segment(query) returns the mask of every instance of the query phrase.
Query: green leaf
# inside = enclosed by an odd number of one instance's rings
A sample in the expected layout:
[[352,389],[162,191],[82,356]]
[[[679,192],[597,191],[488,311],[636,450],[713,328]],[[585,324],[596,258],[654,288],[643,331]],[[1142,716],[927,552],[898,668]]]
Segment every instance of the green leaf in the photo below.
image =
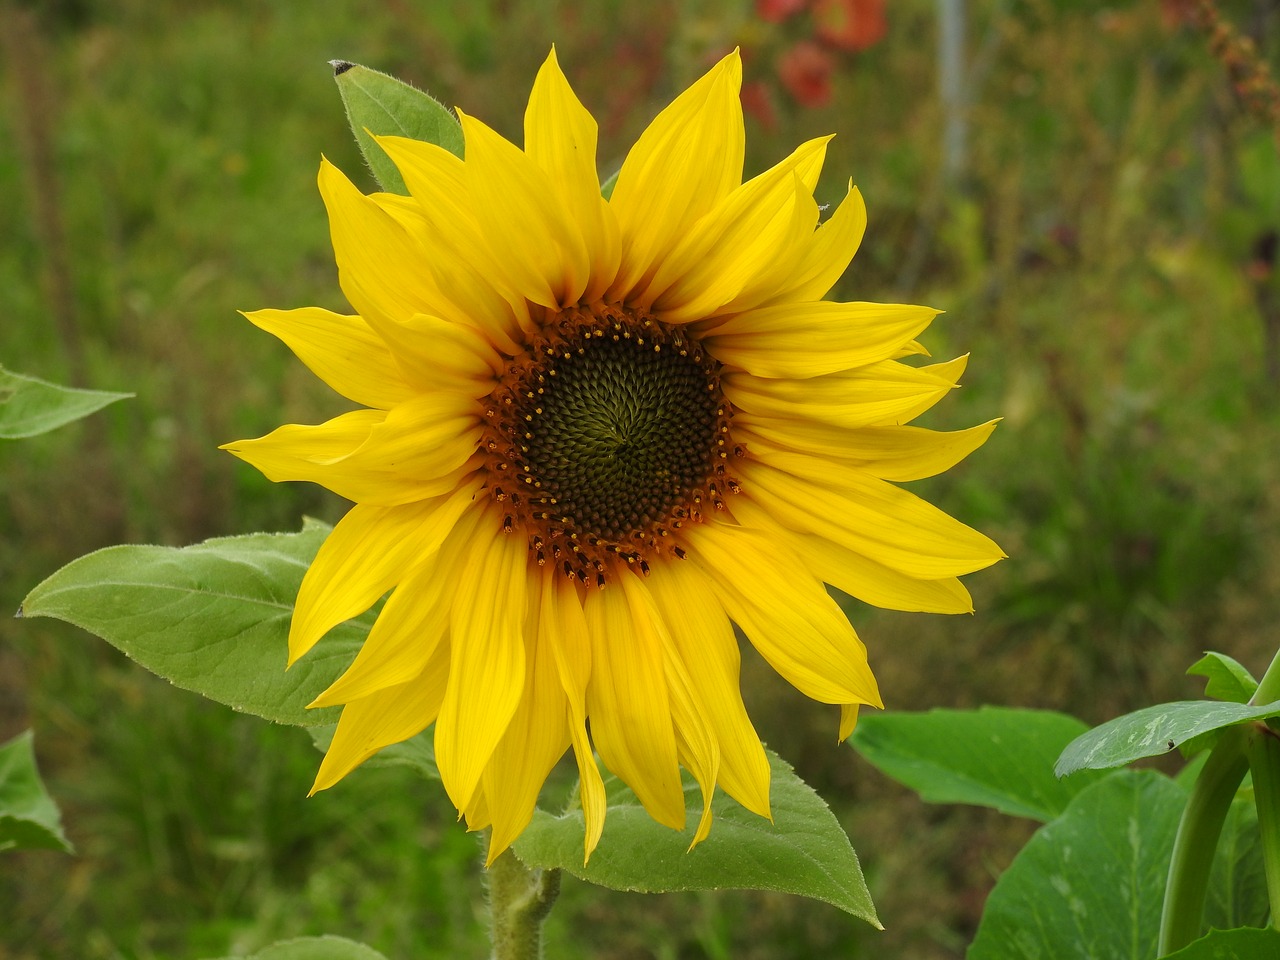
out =
[[17,849],[51,849],[72,853],[73,849],[63,832],[59,810],[39,778],[33,746],[33,733],[29,730],[0,746],[0,850]]
[[1280,955],[1280,931],[1272,929],[1231,929],[1227,930],[1213,930],[1206,936],[1167,956],[1164,960],[1276,960]]
[[118,393],[62,387],[42,380],[13,373],[0,366],[0,439],[17,439],[37,436],[89,415],[116,401],[134,396],[130,393]]
[[373,622],[372,612],[334,628],[308,655],[286,671],[287,635],[295,598],[305,571],[330,530],[326,525],[308,519],[300,533],[251,535],[216,539],[189,547],[120,546],[103,549],[72,562],[31,590],[18,615],[55,617],[95,633],[160,677],[238,710],[281,723],[309,726],[336,722],[339,707],[308,711],[304,708],[350,664]]
[[880,928],[856,855],[829,806],[779,758],[770,752],[772,823],[751,813],[720,792],[712,802],[715,820],[708,838],[689,851],[702,803],[697,786],[686,774],[684,788],[690,824],[680,833],[653,822],[632,792],[611,775],[605,777],[609,808],[603,836],[588,865],[583,865],[584,818],[579,808],[557,816],[537,810],[532,823],[514,843],[515,852],[526,865],[539,868],[560,868],[581,879],[619,891],[660,892],[738,888],[787,892],[825,901]]
[[1066,957],[1148,960],[1156,956],[1162,900],[1175,831],[1188,795],[1168,778],[1152,771],[1119,771],[1091,785],[1075,797],[1061,816],[1039,830],[1003,873],[988,898],[981,922],[966,960],[1025,960]]
[[1165,753],[1193,738],[1214,730],[1248,721],[1280,716],[1280,703],[1252,706],[1246,704],[1203,701],[1183,701],[1152,706],[1112,720],[1089,731],[1069,744],[1059,758],[1054,771],[1061,777],[1083,769],[1104,769],[1123,765],[1138,759]]
[[363,944],[335,936],[321,936],[294,939],[278,942],[248,956],[220,958],[222,960],[386,960],[383,954]]
[[1237,799],[1231,805],[1214,855],[1204,912],[1204,925],[1223,929],[1244,926],[1265,926],[1270,915],[1261,838],[1256,807],[1251,799]]
[[1058,816],[1077,793],[1105,774],[1092,773],[1064,780],[1054,777],[1053,764],[1065,745],[1088,729],[1082,721],[1053,711],[984,707],[976,711],[935,710],[924,713],[888,713],[864,715],[849,743],[880,771],[918,792],[928,802],[970,804],[991,807],[1007,814],[1046,821]]
[[1242,664],[1227,655],[1214,652],[1208,652],[1187,670],[1187,675],[1207,678],[1205,696],[1219,700],[1240,703],[1248,703],[1259,683]]
[[429,95],[393,77],[371,69],[344,61],[332,61],[335,77],[346,111],[349,123],[367,163],[383,191],[405,195],[408,191],[395,165],[370,134],[381,136],[393,135],[429,142],[442,147],[459,157],[463,157],[464,141],[460,125],[453,113]]
[[[361,767],[398,766],[410,767],[427,779],[440,780],[434,753],[434,728],[430,728],[405,741],[383,748],[363,763]],[[327,725],[310,728],[309,733],[316,748],[324,754],[328,749],[337,725]]]

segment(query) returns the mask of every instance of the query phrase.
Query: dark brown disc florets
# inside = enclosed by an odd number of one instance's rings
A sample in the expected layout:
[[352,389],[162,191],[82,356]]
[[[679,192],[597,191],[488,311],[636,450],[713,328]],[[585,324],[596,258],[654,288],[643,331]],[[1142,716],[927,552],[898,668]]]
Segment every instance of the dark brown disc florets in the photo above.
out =
[[663,552],[683,558],[678,530],[702,520],[704,508],[722,509],[724,495],[739,488],[726,469],[733,449],[729,437],[732,409],[719,387],[719,363],[685,332],[636,310],[599,304],[562,311],[541,330],[524,355],[513,358],[486,404],[485,445],[491,497],[504,505],[506,530],[527,533],[531,558],[540,564],[553,563],[567,575],[603,586],[613,566],[621,561],[648,572],[650,559]]

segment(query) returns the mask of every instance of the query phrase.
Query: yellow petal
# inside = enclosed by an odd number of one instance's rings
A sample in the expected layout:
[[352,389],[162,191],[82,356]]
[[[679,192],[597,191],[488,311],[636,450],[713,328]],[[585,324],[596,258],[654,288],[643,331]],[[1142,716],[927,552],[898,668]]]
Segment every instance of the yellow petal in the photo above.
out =
[[466,562],[458,566],[450,628],[452,651],[449,682],[435,730],[436,761],[445,787],[458,810],[467,808],[484,769],[516,711],[524,686],[527,543],[522,536],[503,533],[493,511],[487,511],[480,523]]
[[655,118],[625,158],[610,201],[621,231],[622,257],[619,275],[605,298],[622,302],[630,298],[637,285],[652,274],[689,228],[741,182],[745,137],[740,99],[741,61],[735,50],[679,96]]
[[805,558],[811,571],[821,579],[854,598],[877,607],[904,611],[949,614],[973,613],[974,609],[970,593],[955,576],[932,580],[916,579],[852,551],[824,537],[813,535],[795,534],[800,543],[798,551]]
[[622,590],[609,588],[588,592],[585,607],[592,646],[592,674],[587,690],[587,704],[592,736],[604,764],[633,790],[653,819],[676,830],[684,829],[685,813],[674,728],[662,658],[646,609],[632,605]]
[[830,218],[818,227],[804,245],[803,252],[788,274],[779,278],[774,294],[764,303],[807,302],[819,300],[829,292],[847,268],[861,242],[867,223],[866,208],[860,193],[849,180],[848,193]]
[[879,426],[845,430],[818,422],[752,417],[750,423],[735,424],[735,439],[745,443],[751,449],[767,448],[780,454],[799,453],[855,466],[880,479],[903,482],[934,476],[953,467],[985,442],[999,421],[995,420],[964,430],[945,432],[907,426]]
[[748,491],[733,500],[733,514],[743,525],[764,531],[784,540],[801,558],[814,576],[862,602],[886,609],[947,614],[973,613],[973,604],[968,592],[956,577],[922,580],[890,568],[821,535],[795,531],[773,516]]
[[436,552],[426,556],[410,570],[394,589],[351,666],[308,706],[321,707],[354,701],[405,682],[419,674],[447,633],[453,596],[452,572],[456,570],[468,548],[476,526],[476,511],[469,511],[462,516]]
[[856,302],[846,303],[819,301],[800,304],[787,304],[751,310],[723,321],[705,338],[709,351],[722,362],[736,366],[757,377],[806,379],[868,365],[893,358],[904,342],[909,342],[929,325],[939,311],[923,306]]
[[396,507],[381,507],[358,504],[334,527],[305,574],[294,607],[288,644],[290,665],[308,651],[332,626],[361,613],[403,579],[416,564],[436,551],[465,510],[469,509],[480,484],[474,480],[451,495]]
[[417,678],[344,706],[336,731],[311,789],[310,794],[329,788],[379,750],[414,736],[431,724],[437,715],[444,692],[448,668],[448,648],[442,644]]
[[575,582],[561,576],[550,566],[542,570],[541,588],[540,633],[549,638],[562,688],[566,698],[568,719],[573,748],[580,775],[579,797],[584,816],[584,864],[588,861],[602,834],[607,807],[606,793],[588,735],[586,693],[591,674],[591,642],[578,588]]
[[502,359],[493,346],[491,339],[481,329],[468,323],[448,320],[420,314],[398,323],[386,324],[381,328],[381,333],[394,352],[397,362],[418,389],[432,391],[447,391],[471,398],[482,398],[493,390],[503,366]]
[[573,92],[560,68],[553,48],[535,80],[524,119],[525,153],[545,172],[563,207],[581,231],[590,260],[590,278],[581,298],[588,303],[599,298],[616,277],[621,255],[619,228],[613,211],[601,196],[596,160],[597,144],[597,124]]
[[743,372],[731,371],[722,375],[721,382],[726,396],[742,413],[744,421],[750,423],[755,415],[783,420],[790,419],[812,420],[846,428],[905,422],[932,406],[954,388],[963,368],[964,357],[957,361],[917,368],[895,361],[885,361],[849,371],[801,380],[759,378]]
[[[928,378],[945,385],[945,389],[938,392],[925,391],[910,404],[902,408],[896,405],[892,412],[886,410],[882,416],[869,425],[899,425],[907,423],[936,404],[949,390],[957,387],[960,378],[967,367],[968,355],[964,355],[951,360],[916,368],[917,375]],[[872,365],[871,370],[880,370],[882,365]]]
[[[800,175],[801,168],[823,154],[828,137],[809,141],[776,166],[735,189],[691,228],[665,259],[649,284],[637,288],[632,297],[643,306],[652,303],[654,311],[666,322],[679,323],[705,317],[734,298],[763,271],[787,254],[789,245],[814,228],[818,213],[816,205],[802,203],[813,194]],[[803,231],[797,232],[794,214],[801,207],[813,216]]]
[[714,326],[719,317],[736,314],[776,300],[778,291],[790,281],[801,267],[811,245],[815,225],[819,218],[819,208],[809,188],[802,189],[797,185],[787,226],[780,224],[771,241],[775,246],[770,257],[763,258],[757,263],[753,273],[733,298],[707,314],[708,324],[693,326],[694,333],[702,333],[704,326]]
[[326,466],[321,475],[313,478],[341,495],[356,502],[392,505],[439,495],[457,487],[457,473],[476,457],[481,434],[477,407],[465,396],[440,392],[421,394],[389,411],[384,422],[373,427],[366,442],[346,456]]
[[521,833],[531,820],[540,791],[548,775],[570,743],[568,702],[559,680],[553,638],[539,628],[540,575],[530,572],[530,609],[526,624],[526,648],[524,693],[514,716],[484,772],[483,784],[493,828],[486,860],[489,865]]
[[711,829],[714,789],[719,774],[720,754],[700,685],[691,674],[670,635],[665,618],[656,606],[652,596],[640,574],[629,570],[621,570],[617,578],[631,608],[644,610],[645,614],[637,618],[637,629],[650,631],[650,643],[660,647],[680,762],[693,774],[703,796],[703,811],[689,849],[705,839]]
[[368,439],[374,428],[385,422],[388,413],[383,410],[356,410],[317,425],[285,425],[260,438],[234,441],[220,447],[257,468],[273,482],[300,480],[322,482],[329,467],[359,449]]
[[838,738],[841,743],[850,736],[855,729],[858,718],[860,704],[841,704],[841,715]]
[[321,379],[340,394],[364,406],[387,409],[409,398],[415,392],[402,375],[385,341],[375,333],[361,317],[343,315],[319,308],[310,307],[291,310],[266,309],[242,314],[255,325],[279,338]]
[[435,144],[398,137],[375,137],[378,144],[395,162],[417,206],[416,216],[423,221],[418,233],[429,256],[440,265],[438,275],[448,279],[449,298],[457,307],[458,315],[445,313],[446,319],[468,320],[494,338],[495,345],[509,353],[518,353],[517,341],[534,330],[525,297],[516,290],[485,242],[472,209],[463,161]]
[[928,580],[957,576],[990,566],[1006,556],[993,541],[911,493],[858,471],[813,458],[801,458],[793,465],[801,475],[775,466],[757,454],[738,465],[738,471],[756,501],[782,524],[824,537],[911,577]]
[[719,748],[720,760],[718,780],[721,787],[744,807],[761,816],[770,818],[769,794],[771,774],[767,757],[740,695],[740,652],[728,616],[715,596],[714,587],[693,563],[675,562],[656,568],[647,583],[664,618],[674,649],[697,684]]
[[397,220],[358,190],[335,166],[323,160],[317,182],[329,215],[331,237],[339,272],[339,282],[348,300],[376,331],[386,321],[405,320],[418,313],[437,315],[445,304],[433,279],[433,267],[422,247]]
[[468,398],[443,393],[419,394],[389,411],[354,411],[317,426],[286,425],[261,438],[236,442],[222,447],[257,467],[272,481],[300,480],[319,483],[348,499],[360,503],[395,505],[442,495],[457,487],[466,464],[476,457],[481,434],[478,410]]
[[881,702],[864,647],[846,618],[818,580],[807,574],[802,561],[792,553],[781,539],[760,531],[713,521],[692,526],[684,533],[689,545],[688,556],[715,586],[717,598],[769,664],[803,693],[818,701],[835,704],[860,702],[879,706]]
[[590,276],[590,266],[582,231],[559,202],[557,192],[546,172],[521,151],[480,121],[458,110],[466,142],[465,172],[473,211],[486,243],[518,290],[530,301],[552,308],[577,303],[586,287]]

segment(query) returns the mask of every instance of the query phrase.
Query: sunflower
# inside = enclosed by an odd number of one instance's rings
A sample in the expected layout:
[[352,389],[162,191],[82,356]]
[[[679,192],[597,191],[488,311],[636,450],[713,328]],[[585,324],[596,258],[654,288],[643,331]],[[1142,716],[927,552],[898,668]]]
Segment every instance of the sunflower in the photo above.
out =
[[744,184],[740,57],[729,54],[656,117],[627,156],[607,201],[596,173],[597,125],[570,88],[552,52],[538,74],[526,109],[523,151],[460,110],[465,161],[433,144],[388,136],[377,141],[399,168],[410,195],[363,194],[326,161],[319,173],[342,288],[357,316],[310,308],[247,314],[252,323],[282,339],[329,386],[363,407],[316,426],[292,425],[225,447],[275,481],[313,480],[355,503],[322,545],[299,590],[288,639],[291,664],[331,629],[390,594],[351,667],[311,705],[344,707],[312,792],[330,787],[375,752],[434,725],[435,758],[447,793],[472,829],[492,827],[491,860],[526,828],[547,774],[569,748],[577,759],[588,857],[603,832],[606,798],[596,757],[627,784],[656,822],[685,827],[681,766],[700,784],[703,806],[694,843],[707,836],[716,786],[759,816],[769,817],[769,763],[741,699],[735,623],[769,664],[806,696],[840,707],[840,738],[852,732],[859,704],[882,705],[864,646],[823,583],[881,608],[954,613],[973,609],[958,578],[1004,556],[992,541],[894,484],[941,473],[985,441],[994,423],[947,434],[904,425],[954,389],[966,360],[922,366],[900,362],[925,351],[915,340],[938,312],[922,306],[822,300],[854,256],[865,226],[865,205],[854,186],[824,223],[813,195],[829,137],[813,140]]

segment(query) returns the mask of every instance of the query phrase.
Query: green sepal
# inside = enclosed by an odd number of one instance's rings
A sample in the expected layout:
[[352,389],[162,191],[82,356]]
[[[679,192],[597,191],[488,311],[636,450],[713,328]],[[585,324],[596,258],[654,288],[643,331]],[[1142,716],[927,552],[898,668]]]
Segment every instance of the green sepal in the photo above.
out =
[[773,823],[750,812],[719,791],[713,801],[714,820],[708,839],[689,849],[703,804],[697,785],[688,774],[683,775],[688,822],[684,831],[676,831],[654,822],[633,793],[613,775],[604,776],[608,807],[603,835],[588,864],[583,865],[584,816],[577,806],[558,816],[537,809],[529,826],[512,845],[518,858],[529,867],[564,870],[580,879],[612,889],[650,893],[731,888],[788,892],[824,901],[879,928],[879,923],[855,851],[827,804],[775,754],[768,752],[772,772],[770,798]]
[[0,439],[19,439],[37,436],[89,415],[118,400],[134,397],[133,393],[120,393],[64,387],[35,378],[14,373],[0,367]]
[[50,849],[73,853],[73,847],[64,834],[59,810],[40,779],[33,747],[33,732],[28,729],[0,747],[0,851],[14,849]]
[[918,792],[923,800],[934,803],[962,803],[994,808],[1006,814],[1046,821],[1058,816],[1077,793],[1106,774],[1091,771],[1065,780],[1054,777],[1053,763],[1065,746],[1088,729],[1084,723],[1072,717],[1052,711],[983,707],[975,711],[933,710],[926,713],[880,713],[864,716],[849,742],[861,755],[883,773]]
[[606,201],[610,200],[618,179],[620,173],[620,169],[606,179],[601,185],[601,194]]
[[407,195],[408,191],[398,170],[386,152],[379,147],[372,136],[398,136],[433,143],[462,158],[464,150],[464,139],[458,119],[449,109],[429,95],[389,75],[345,61],[336,60],[331,63],[349,123],[363,155],[380,187],[386,192]]
[[331,528],[309,519],[298,534],[263,533],[214,539],[184,548],[129,545],[106,548],[75,560],[39,584],[24,600],[18,616],[55,618],[74,624],[105,639],[151,672],[233,709],[282,723],[308,727],[337,721],[338,708],[307,710],[306,706],[347,668],[362,644],[376,616],[372,611],[335,627],[301,660],[286,670],[288,629],[302,577]]

